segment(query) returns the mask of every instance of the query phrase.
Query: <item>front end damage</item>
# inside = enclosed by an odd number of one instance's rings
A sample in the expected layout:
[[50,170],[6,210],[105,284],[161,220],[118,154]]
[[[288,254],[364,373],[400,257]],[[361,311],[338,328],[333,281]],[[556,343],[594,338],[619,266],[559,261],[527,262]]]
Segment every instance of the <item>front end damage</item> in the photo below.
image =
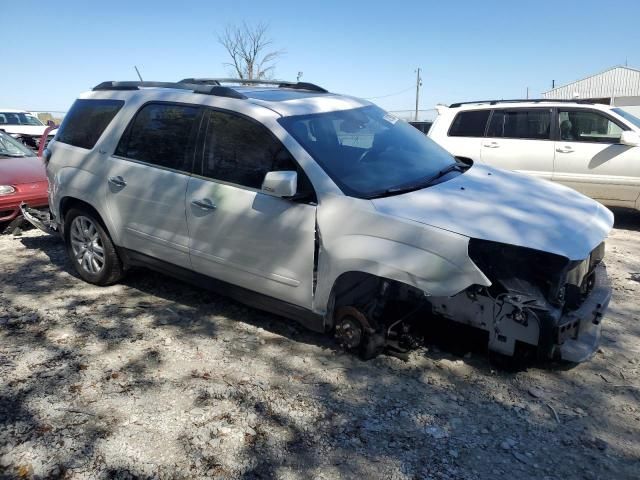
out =
[[519,349],[536,350],[538,357],[560,359],[572,362],[581,362],[590,358],[598,347],[600,336],[602,318],[611,298],[611,288],[604,263],[604,242],[594,249],[585,260],[571,262],[566,257],[530,249],[481,240],[472,239],[469,244],[469,256],[493,283],[490,287],[473,286],[452,297],[429,299],[433,315],[488,331],[490,350],[509,356],[514,356]]
[[383,350],[393,354],[404,354],[419,344],[422,337],[439,319],[459,323],[487,332],[489,350],[512,357],[555,359],[578,363],[588,360],[599,347],[601,321],[611,299],[611,288],[604,263],[604,242],[591,251],[586,259],[572,262],[565,257],[536,250],[494,242],[472,239],[469,243],[469,257],[491,281],[491,286],[473,285],[453,296],[431,296],[414,287],[370,275],[354,274],[340,282],[334,293],[333,325],[338,342],[349,350],[359,352],[363,358],[370,358]]

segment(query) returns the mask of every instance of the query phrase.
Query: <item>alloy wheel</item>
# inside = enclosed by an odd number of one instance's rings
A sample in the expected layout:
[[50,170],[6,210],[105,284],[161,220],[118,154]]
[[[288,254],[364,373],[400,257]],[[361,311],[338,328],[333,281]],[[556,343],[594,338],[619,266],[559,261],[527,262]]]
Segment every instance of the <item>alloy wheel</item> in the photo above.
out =
[[93,220],[84,216],[78,216],[71,222],[70,235],[70,240],[74,259],[84,271],[90,274],[95,275],[101,272],[105,264],[104,248],[97,228]]

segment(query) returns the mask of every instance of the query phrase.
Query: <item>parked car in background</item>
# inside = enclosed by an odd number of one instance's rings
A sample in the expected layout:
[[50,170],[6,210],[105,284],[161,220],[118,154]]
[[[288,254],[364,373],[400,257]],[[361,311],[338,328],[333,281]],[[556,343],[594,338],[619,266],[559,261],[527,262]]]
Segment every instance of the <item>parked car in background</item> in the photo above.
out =
[[413,127],[365,100],[334,94],[310,83],[209,79],[189,79],[178,82],[105,82],[79,97],[67,114],[56,137],[44,152],[50,184],[52,221],[64,238],[69,258],[81,279],[100,286],[120,281],[129,265],[139,265],[166,272],[295,320],[319,332],[331,332],[342,346],[369,358],[386,348],[405,350],[438,318],[459,322],[485,331],[489,349],[509,356],[521,351],[573,361],[586,361],[598,346],[601,324],[611,293],[604,264],[604,242],[614,218],[604,206],[568,188],[473,162],[462,163]]
[[[37,150],[40,144],[41,138],[48,126],[43,123],[35,116],[26,111],[0,108],[0,130],[5,132],[33,150]],[[55,136],[55,130],[50,131],[46,140],[49,141]]]
[[524,101],[492,101],[461,103],[437,107],[438,115],[428,135],[455,156],[498,167],[522,172],[566,185],[607,205],[640,209],[640,119],[619,108],[581,101],[528,100]]
[[409,121],[408,123],[420,131],[425,134],[428,134],[429,131],[433,123],[434,122],[428,121]]
[[21,221],[20,203],[24,202],[35,209],[46,209],[48,204],[48,184],[46,176],[45,166],[40,158],[36,157],[33,151],[5,133],[0,131],[0,232],[11,229]]

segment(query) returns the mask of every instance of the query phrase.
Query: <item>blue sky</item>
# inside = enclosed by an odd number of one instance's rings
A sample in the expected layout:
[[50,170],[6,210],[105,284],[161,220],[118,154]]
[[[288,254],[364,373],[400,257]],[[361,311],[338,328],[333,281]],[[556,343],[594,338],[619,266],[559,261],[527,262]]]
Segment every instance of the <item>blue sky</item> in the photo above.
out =
[[173,80],[194,76],[226,76],[229,72],[222,64],[229,59],[215,37],[227,24],[268,22],[276,47],[287,51],[277,65],[276,78],[295,79],[298,70],[304,72],[303,79],[334,91],[362,97],[377,97],[408,89],[405,93],[373,100],[384,108],[395,110],[414,108],[415,67],[424,69],[420,108],[432,108],[435,104],[475,99],[524,97],[527,85],[533,97],[548,89],[553,78],[559,85],[628,61],[629,66],[640,68],[640,4],[639,0],[601,1],[484,1],[410,2],[326,0],[319,2],[284,1],[240,2],[193,1],[109,2],[68,1],[46,2],[22,0],[2,4],[4,60],[0,78],[0,106],[36,110],[66,110],[78,94],[105,80],[136,80],[133,65],[138,65],[145,80]]

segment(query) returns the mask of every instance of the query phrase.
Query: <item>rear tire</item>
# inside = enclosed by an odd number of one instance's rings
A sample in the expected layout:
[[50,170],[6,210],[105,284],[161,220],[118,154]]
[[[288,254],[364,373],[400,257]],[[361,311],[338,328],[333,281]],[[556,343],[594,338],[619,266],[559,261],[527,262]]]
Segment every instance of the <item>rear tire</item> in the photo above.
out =
[[64,237],[67,253],[75,269],[81,278],[89,283],[101,286],[111,285],[123,277],[123,264],[117,253],[114,245],[102,222],[96,214],[87,209],[73,208],[65,215],[64,230]]

